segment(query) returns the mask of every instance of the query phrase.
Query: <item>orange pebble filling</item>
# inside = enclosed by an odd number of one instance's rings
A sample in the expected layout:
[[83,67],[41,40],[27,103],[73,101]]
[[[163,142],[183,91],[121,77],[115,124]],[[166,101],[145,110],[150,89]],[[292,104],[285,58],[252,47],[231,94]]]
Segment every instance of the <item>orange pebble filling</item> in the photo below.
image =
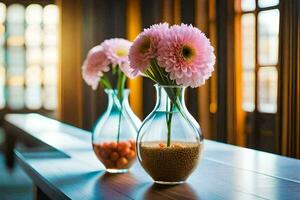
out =
[[136,157],[136,143],[133,139],[128,141],[120,141],[119,143],[115,142],[109,142],[97,143],[93,144],[93,148],[95,153],[100,161],[104,164],[106,168],[111,169],[126,169],[130,167],[133,163]]

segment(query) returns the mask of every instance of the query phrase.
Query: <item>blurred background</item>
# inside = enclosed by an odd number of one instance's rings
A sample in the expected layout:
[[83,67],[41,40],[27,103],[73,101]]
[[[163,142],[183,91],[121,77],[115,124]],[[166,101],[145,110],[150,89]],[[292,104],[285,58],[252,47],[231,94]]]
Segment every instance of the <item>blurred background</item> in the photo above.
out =
[[[300,38],[299,1],[293,0],[127,0],[1,0],[0,7],[0,120],[7,113],[18,113],[37,112],[87,130],[91,130],[93,124],[106,106],[107,99],[101,88],[94,92],[81,79],[81,65],[89,49],[108,38],[121,37],[133,40],[139,32],[153,24],[163,22],[174,24],[184,23],[191,24],[201,29],[210,39],[215,49],[217,61],[213,75],[205,85],[196,89],[188,89],[186,102],[189,110],[195,118],[199,122],[206,139],[210,139],[297,158],[300,158],[300,66],[300,53],[299,48]],[[130,103],[135,113],[142,119],[150,113],[155,103],[154,83],[144,78],[137,78],[126,83],[131,90]],[[21,194],[28,189],[25,185],[12,193]],[[23,177],[22,172],[15,170],[15,177]],[[5,135],[0,133],[0,148]],[[19,179],[10,178],[15,185]],[[7,179],[5,174],[0,179]]]
[[[299,16],[299,10],[296,3],[277,0],[173,0],[150,1],[138,0],[93,0],[85,1],[75,0],[71,1],[31,0],[7,0],[0,3],[0,109],[1,116],[9,112],[38,112],[90,131],[94,122],[106,106],[106,98],[101,88],[93,92],[82,80],[80,67],[89,49],[108,38],[121,37],[133,40],[139,32],[153,24],[161,22],[168,22],[172,24],[187,23],[199,27],[210,39],[215,49],[217,61],[213,75],[205,85],[197,89],[187,89],[187,105],[190,111],[199,122],[206,138],[275,153],[299,157],[299,125],[295,127],[299,121],[299,81],[299,48],[293,48],[297,43],[297,35],[292,30],[293,8]],[[153,109],[155,98],[153,83],[144,78],[139,78],[128,81],[127,85],[131,90],[130,102],[135,113],[143,119]],[[293,55],[298,63],[290,63]]]

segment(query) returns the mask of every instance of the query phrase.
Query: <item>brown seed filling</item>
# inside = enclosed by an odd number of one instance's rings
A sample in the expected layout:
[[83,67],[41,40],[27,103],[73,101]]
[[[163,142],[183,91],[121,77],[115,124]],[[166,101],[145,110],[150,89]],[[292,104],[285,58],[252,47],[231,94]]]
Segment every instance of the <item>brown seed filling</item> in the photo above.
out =
[[202,149],[202,144],[197,143],[179,142],[174,142],[170,147],[166,147],[163,143],[158,141],[159,142],[145,142],[140,145],[140,149],[141,163],[144,168],[155,181],[174,182],[185,181],[188,177],[195,169],[198,163]]

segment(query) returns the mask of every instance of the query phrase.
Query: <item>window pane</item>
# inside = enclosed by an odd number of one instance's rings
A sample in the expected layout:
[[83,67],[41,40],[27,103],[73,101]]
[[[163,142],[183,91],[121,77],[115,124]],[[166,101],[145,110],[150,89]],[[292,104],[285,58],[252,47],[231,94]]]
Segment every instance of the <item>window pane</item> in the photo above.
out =
[[4,4],[0,2],[0,24],[3,23],[4,23],[6,16],[6,8],[5,4]]
[[263,8],[266,7],[274,6],[279,4],[279,0],[258,0],[258,3],[259,7]]
[[32,86],[36,85],[40,86],[41,84],[42,75],[41,72],[41,68],[38,66],[29,66],[28,68],[27,66],[26,73],[26,85],[28,86]]
[[24,90],[23,86],[17,85],[12,85],[8,87],[8,106],[12,109],[16,110],[21,109],[24,107]]
[[21,47],[16,47],[12,46],[14,47],[8,47],[8,52],[7,50],[8,55],[7,55],[8,60],[7,60],[8,67],[8,71],[9,75],[11,73],[23,74],[24,73],[25,65],[25,60],[24,49]]
[[23,5],[19,4],[13,4],[9,6],[7,12],[7,19],[8,23],[16,23],[16,24],[20,23],[24,23],[24,21],[25,9]]
[[279,12],[276,8],[276,10],[271,10],[259,12],[258,17],[258,60],[260,65],[276,65],[278,61],[278,45],[279,23]]
[[41,6],[37,4],[33,4],[29,5],[26,9],[26,20],[27,24],[33,24],[40,25],[42,21],[42,18],[43,10]]
[[18,4],[13,4],[9,6],[7,12],[7,28],[8,40],[7,42],[8,46],[22,46],[24,43],[24,36],[23,38],[24,32],[24,8],[22,5]]
[[55,5],[47,5],[44,9],[43,17],[43,21],[45,25],[56,24],[58,23],[58,7]]
[[250,112],[254,111],[255,107],[255,74],[254,70],[245,70],[243,73],[243,110],[249,112]]
[[[7,105],[12,109],[23,109],[25,104],[28,109],[39,109],[43,106],[47,109],[54,110],[57,105],[57,70],[58,16],[58,6],[51,4],[44,7],[38,4],[31,4],[25,8],[22,4],[12,4],[6,8],[5,4],[0,3],[0,108],[5,107],[5,92],[7,89]],[[5,88],[5,81],[8,86]]]
[[49,5],[44,8],[43,18],[44,28],[43,43],[44,47],[43,56],[43,63],[44,71],[43,82],[44,86],[43,95],[43,105],[45,109],[52,110],[57,107],[57,66],[58,54],[57,56],[58,51],[57,47],[58,39],[58,7],[55,5]]
[[24,43],[25,13],[25,9],[23,5],[17,4],[13,4],[8,7],[7,12],[7,32],[8,36],[7,43],[8,47],[7,48],[7,67],[8,89],[8,106],[12,109],[22,109],[24,106],[24,81],[25,59],[25,53],[23,47]]
[[26,54],[26,59],[27,65],[40,65],[42,60],[42,51],[40,47],[31,47],[27,49]]
[[242,52],[243,52],[242,56],[243,64],[243,68],[252,69],[256,68],[255,67],[255,18],[254,14],[244,14],[241,19],[242,23]]
[[57,87],[55,86],[45,86],[44,89],[44,94],[43,92],[44,97],[43,95],[44,105],[45,109],[51,110],[55,110],[53,109],[57,108]]
[[5,70],[4,66],[0,64],[0,107],[1,109],[5,107]]
[[46,26],[48,27],[44,27],[44,33],[43,44],[46,46],[56,46],[58,41],[57,28],[56,26],[52,27],[54,26]]
[[26,29],[26,36],[25,34],[26,42],[26,46],[37,46],[41,45],[42,41],[42,30],[40,26],[34,25],[29,25]]
[[26,91],[26,99],[25,97],[26,103],[26,107],[33,110],[40,109],[42,104],[41,97],[41,89],[40,85],[33,85],[31,86],[27,86]]
[[258,109],[260,112],[271,113],[276,113],[277,109],[277,71],[276,67],[260,67],[258,73],[258,78],[259,84],[258,82],[259,89],[258,87],[259,92],[258,101]]
[[55,66],[48,66],[44,68],[44,85],[50,86],[54,86],[57,85],[57,71]]
[[242,0],[241,3],[241,7],[242,11],[251,11],[255,9],[255,0]]
[[47,47],[44,49],[43,56],[43,65],[52,65],[50,64],[56,65],[57,63],[58,56],[57,53],[57,48],[53,47]]

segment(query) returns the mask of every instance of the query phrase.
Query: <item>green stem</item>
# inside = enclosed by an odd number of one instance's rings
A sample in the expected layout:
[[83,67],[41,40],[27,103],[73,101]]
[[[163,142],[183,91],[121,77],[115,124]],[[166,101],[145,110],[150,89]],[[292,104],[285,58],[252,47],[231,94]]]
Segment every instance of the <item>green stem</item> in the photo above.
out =
[[[155,58],[150,61],[150,66],[148,70],[145,72],[146,76],[155,82],[160,85],[176,85],[175,81],[170,79],[168,72],[165,71],[164,68],[160,67],[157,62]],[[164,89],[166,92],[168,96],[171,101],[170,103],[171,107],[171,111],[175,106],[183,117],[194,127],[194,126],[188,119],[182,108],[181,104],[178,98],[181,92],[181,88],[171,88],[165,87]],[[167,141],[168,147],[170,144],[171,127],[172,117],[172,113],[168,114],[167,112],[166,116],[168,133],[168,143]]]
[[125,87],[126,76],[125,75],[118,67],[118,76],[117,85],[117,89],[118,91],[117,96],[120,101],[123,100],[123,91]]
[[172,114],[174,104],[173,104],[171,100],[170,105],[170,111],[168,111],[168,101],[167,104],[167,111],[166,115],[167,129],[167,147],[170,147],[171,143],[171,132],[172,120],[173,112]]
[[121,122],[122,116],[121,118],[122,114],[122,107],[123,107],[121,103],[121,109],[119,113],[118,124],[118,131],[117,138],[117,142],[119,145],[120,135]]
[[117,143],[119,143],[120,137],[121,121],[122,117],[123,105],[123,93],[125,86],[126,77],[124,73],[118,67],[118,72],[117,89],[117,97],[119,101],[120,105],[120,109],[118,118],[118,128],[117,139]]
[[[121,124],[123,109],[123,95],[125,87],[126,77],[125,75],[118,66],[112,67],[114,66],[110,65],[110,68],[112,68],[112,73],[113,75],[117,75],[117,83],[116,88],[115,88],[112,85],[106,73],[104,73],[100,80],[100,82],[101,86],[105,89],[113,89],[113,99],[114,103],[117,107],[119,109],[118,124],[117,142],[119,143],[120,138]],[[116,94],[115,89],[117,90],[117,92]]]
[[112,89],[113,88],[106,74],[103,74],[103,75],[100,80],[100,84],[101,84],[103,88],[108,89]]

